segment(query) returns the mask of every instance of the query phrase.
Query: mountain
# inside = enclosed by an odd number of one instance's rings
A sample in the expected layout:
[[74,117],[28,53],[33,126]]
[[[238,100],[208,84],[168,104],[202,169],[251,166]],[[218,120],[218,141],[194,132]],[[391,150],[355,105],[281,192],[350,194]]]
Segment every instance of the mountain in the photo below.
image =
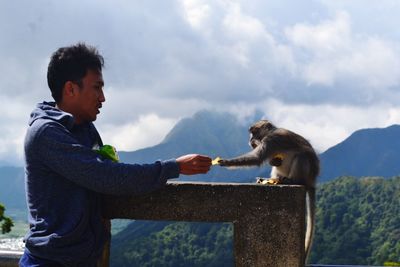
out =
[[[151,162],[157,159],[166,159],[188,153],[203,153],[210,156],[233,157],[249,151],[247,126],[261,118],[254,118],[245,125],[239,123],[233,115],[228,113],[214,113],[207,111],[202,111],[189,118],[184,119],[179,122],[159,145],[132,152],[121,152],[120,156],[123,162]],[[342,142],[332,147],[320,155],[321,165],[321,174],[318,182],[326,182],[336,177],[348,175],[360,177],[365,176],[373,176],[392,177],[400,174],[400,125],[393,125],[386,128],[363,129],[355,132]],[[215,166],[207,175],[186,176],[181,179],[188,180],[230,182],[254,182],[256,176],[269,177],[270,167],[228,170]]]
[[[139,163],[152,162],[158,159],[162,159],[175,158],[182,155],[192,153],[196,153],[208,155],[213,158],[218,156],[227,158],[237,156],[249,151],[248,138],[249,138],[248,127],[250,123],[241,124],[234,115],[227,113],[219,113],[207,111],[200,111],[190,118],[185,118],[178,122],[161,143],[155,146],[131,152],[118,152],[122,162],[131,163]],[[225,182],[254,182],[256,177],[261,176],[265,177],[269,175],[270,169],[268,166],[261,168],[253,168],[229,170],[215,165],[208,174],[203,175],[187,176],[180,177],[180,180],[212,181]]]
[[227,156],[226,153],[241,153],[247,149],[248,132],[246,127],[239,124],[234,116],[228,113],[214,113],[207,111],[203,111],[196,113],[193,117],[181,119],[167,135],[161,143],[155,146],[131,152],[119,152],[121,161],[126,162],[143,162],[155,160],[160,158],[164,159],[190,153],[200,153],[210,155]]
[[26,209],[25,193],[24,188],[24,168],[20,167],[2,166],[4,167],[0,167],[0,203],[3,203],[7,209]]
[[329,180],[339,176],[355,176],[359,177],[366,176],[373,176],[392,177],[400,174],[400,166],[399,162],[400,156],[400,125],[393,125],[386,128],[363,129],[355,132],[342,142],[326,151],[320,155],[321,163],[321,174],[319,179],[321,182]]

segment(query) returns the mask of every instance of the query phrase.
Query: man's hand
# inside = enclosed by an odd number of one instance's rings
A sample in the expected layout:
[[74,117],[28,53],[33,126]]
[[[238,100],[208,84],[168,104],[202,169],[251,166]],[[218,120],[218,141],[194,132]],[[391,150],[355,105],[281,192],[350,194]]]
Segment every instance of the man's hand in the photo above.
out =
[[189,154],[180,157],[176,159],[180,167],[180,173],[186,175],[202,174],[207,173],[210,169],[211,164],[212,160],[210,157],[202,155],[196,154]]

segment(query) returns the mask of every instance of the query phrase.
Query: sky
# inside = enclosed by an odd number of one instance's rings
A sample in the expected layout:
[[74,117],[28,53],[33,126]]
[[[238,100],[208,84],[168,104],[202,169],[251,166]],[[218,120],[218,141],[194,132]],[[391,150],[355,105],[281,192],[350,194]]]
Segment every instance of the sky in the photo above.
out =
[[203,0],[112,0],[72,0],[66,1],[34,0],[0,0],[0,159],[2,163],[23,164],[23,141],[30,113],[37,103],[52,100],[46,81],[47,64],[52,53],[60,47],[82,42],[95,46],[105,58],[104,76],[106,101],[95,123],[105,143],[112,144],[119,150],[131,151],[158,144],[179,120],[202,110],[228,111],[242,119],[250,116],[257,111],[280,127],[285,127],[305,136],[318,151],[322,152],[347,138],[354,131],[365,128],[386,127],[400,122],[400,1],[394,0],[367,1],[361,0]]

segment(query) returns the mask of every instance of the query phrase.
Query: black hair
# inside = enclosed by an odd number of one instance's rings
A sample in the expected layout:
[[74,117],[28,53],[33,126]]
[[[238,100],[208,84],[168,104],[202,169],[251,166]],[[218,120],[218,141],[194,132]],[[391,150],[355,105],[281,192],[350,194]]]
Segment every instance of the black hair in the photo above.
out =
[[62,47],[52,54],[48,67],[47,76],[47,81],[53,98],[58,104],[62,99],[62,91],[64,86],[67,81],[77,82],[79,86],[82,86],[82,80],[88,70],[101,71],[104,64],[104,59],[95,47],[87,45],[84,43],[76,43],[78,44],[66,47]]

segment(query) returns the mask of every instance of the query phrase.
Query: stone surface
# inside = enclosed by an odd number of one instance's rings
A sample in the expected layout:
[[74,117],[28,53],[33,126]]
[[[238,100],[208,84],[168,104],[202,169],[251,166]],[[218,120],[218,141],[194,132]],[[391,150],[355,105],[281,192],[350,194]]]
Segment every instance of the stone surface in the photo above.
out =
[[18,267],[18,264],[19,260],[22,255],[22,253],[21,252],[5,251],[0,250],[0,267]]

